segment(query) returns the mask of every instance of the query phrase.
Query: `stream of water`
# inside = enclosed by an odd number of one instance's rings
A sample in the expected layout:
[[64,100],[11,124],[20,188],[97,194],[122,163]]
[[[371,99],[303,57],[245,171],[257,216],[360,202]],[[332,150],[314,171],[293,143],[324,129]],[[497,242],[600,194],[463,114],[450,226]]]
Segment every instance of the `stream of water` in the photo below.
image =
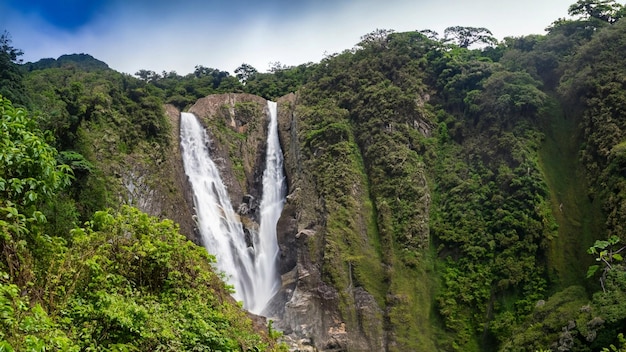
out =
[[276,235],[276,225],[283,208],[286,189],[283,171],[283,157],[278,138],[276,103],[268,101],[269,121],[265,171],[263,175],[263,191],[260,206],[260,224],[258,232],[250,230],[253,245],[249,246],[239,216],[234,210],[216,164],[211,160],[208,146],[211,142],[203,127],[194,115],[189,113],[181,113],[181,140],[184,168],[193,189],[198,228],[207,251],[217,257],[217,269],[226,274],[228,283],[235,287],[234,298],[243,302],[244,308],[256,314],[261,314],[270,300],[280,288],[281,282],[277,267],[279,250]]

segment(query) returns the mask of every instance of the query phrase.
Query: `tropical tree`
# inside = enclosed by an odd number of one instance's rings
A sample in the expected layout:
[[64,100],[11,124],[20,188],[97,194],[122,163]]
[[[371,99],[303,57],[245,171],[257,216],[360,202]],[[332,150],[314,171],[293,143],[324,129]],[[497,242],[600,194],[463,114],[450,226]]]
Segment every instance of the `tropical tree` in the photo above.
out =
[[467,48],[471,45],[477,43],[482,44],[493,45],[497,43],[497,40],[493,37],[493,33],[485,27],[475,27],[453,26],[454,27],[449,27],[444,30],[444,41],[454,41],[460,48]]
[[429,29],[423,29],[425,30],[420,30],[419,33],[423,34],[423,35],[432,40],[438,40],[439,38],[439,33],[433,30]]
[[42,211],[44,204],[53,202],[58,192],[70,184],[72,172],[70,166],[57,164],[57,151],[47,143],[44,135],[39,129],[35,120],[24,109],[14,108],[10,101],[0,96],[0,251],[2,255],[0,262],[0,272],[8,273],[13,282],[24,288],[33,278],[32,263],[33,251],[44,255],[54,242],[50,237],[41,235],[42,226],[47,222]]
[[581,16],[585,18],[591,18],[610,23],[614,23],[623,16],[624,6],[613,0],[578,0],[576,3],[571,5],[568,10],[568,13],[573,16]]
[[4,96],[16,103],[20,105],[27,105],[28,100],[26,96],[25,90],[22,82],[23,76],[18,66],[21,61],[20,56],[23,55],[23,51],[12,46],[12,42],[11,35],[5,30],[0,36],[0,95]]
[[154,71],[142,69],[135,73],[135,77],[136,76],[142,80],[148,82],[154,82],[158,81],[161,77],[159,74]]
[[250,65],[246,63],[243,63],[242,65],[237,68],[234,72],[236,76],[242,84],[244,84],[258,73],[257,69]]
[[384,47],[386,42],[387,42],[388,36],[394,32],[394,30],[386,29],[377,29],[361,37],[361,42],[357,45],[362,48],[369,47],[380,48]]
[[623,257],[620,253],[626,249],[626,245],[619,248],[615,247],[619,244],[620,240],[617,236],[612,236],[607,240],[599,240],[595,241],[594,245],[588,249],[588,253],[596,256],[595,260],[601,264],[590,266],[586,277],[592,277],[602,266],[602,275],[600,279],[600,282],[604,292],[606,292],[605,285],[607,274],[610,270],[613,270],[615,265],[623,261]]
[[18,58],[23,55],[23,51],[19,49],[15,48],[11,46],[12,41],[10,33],[5,30],[1,36],[0,34],[0,55],[4,59],[6,56],[9,60],[14,63],[21,63],[22,60]]
[[69,166],[57,164],[57,151],[47,143],[43,132],[39,130],[36,120],[30,116],[26,110],[19,108],[14,108],[9,100],[0,96],[0,111],[1,115],[0,132],[0,201],[6,204],[11,203],[23,210],[28,210],[30,206],[35,205],[43,201],[52,199],[56,192],[70,183],[71,173]]

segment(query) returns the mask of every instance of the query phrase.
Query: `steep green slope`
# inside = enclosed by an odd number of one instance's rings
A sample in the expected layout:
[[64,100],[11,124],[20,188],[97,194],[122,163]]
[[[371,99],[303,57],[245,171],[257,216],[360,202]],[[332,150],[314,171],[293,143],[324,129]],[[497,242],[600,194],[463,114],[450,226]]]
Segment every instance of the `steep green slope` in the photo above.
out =
[[564,288],[571,285],[580,285],[585,283],[587,268],[593,264],[593,258],[586,253],[586,249],[592,245],[602,232],[602,222],[603,216],[597,203],[588,198],[587,181],[583,167],[579,161],[580,137],[578,130],[578,119],[572,114],[566,116],[556,98],[551,98],[543,115],[545,138],[540,149],[540,156],[541,168],[545,176],[551,194],[550,199],[553,214],[559,226],[558,234],[551,242],[548,256],[549,276],[554,282],[556,288]]
[[[553,36],[519,52],[524,59],[511,67],[512,57],[503,65],[491,61],[499,57],[491,52],[444,46],[417,33],[371,33],[357,48],[325,59],[302,90],[300,104],[307,106],[327,106],[316,119],[323,122],[332,106],[347,110],[349,118],[306,133],[325,134],[323,142],[332,144],[354,138],[363,159],[373,205],[377,215],[377,225],[386,271],[387,292],[385,301],[389,349],[429,349],[427,341],[437,341],[437,347],[446,350],[492,350],[508,339],[549,295],[574,284],[592,287],[584,277],[593,258],[585,253],[596,238],[604,238],[600,203],[589,198],[587,174],[578,159],[580,144],[576,109],[565,119],[558,102],[542,91],[541,83],[526,72],[526,68],[551,85],[562,70],[556,67],[577,52],[576,42],[570,41],[560,50],[552,46],[563,33],[555,29]],[[322,252],[323,257],[332,256],[334,264],[321,276],[335,285],[338,276],[348,280],[347,273],[335,270],[341,262],[348,263],[346,257],[335,251]],[[550,52],[551,68],[541,67],[540,57]],[[436,252],[434,275],[426,276],[433,266],[430,247]],[[336,230],[325,233],[327,242],[333,236],[346,237]],[[417,225],[428,215],[427,228]],[[511,48],[517,48],[519,40],[510,40]]]
[[[338,151],[353,160],[345,164],[346,169],[338,174],[327,168],[316,168],[313,178],[323,194],[332,194],[338,204],[365,203],[366,207],[362,210],[330,213],[325,233],[326,247],[320,251],[324,261],[333,261],[322,266],[322,278],[329,283],[343,282],[338,288],[355,285],[372,294],[384,312],[385,350],[427,350],[435,348],[430,321],[433,282],[427,274],[431,264],[428,258],[428,219],[429,197],[423,162],[419,152],[424,137],[415,126],[421,122],[428,131],[429,124],[426,110],[417,103],[423,93],[419,61],[411,61],[411,55],[422,56],[423,52],[405,52],[399,54],[393,50],[385,50],[385,43],[398,46],[399,50],[405,50],[408,43],[418,44],[425,39],[421,34],[405,34],[397,36],[395,41],[382,36],[360,43],[363,47],[354,54],[347,52],[325,60],[313,75],[313,82],[303,87],[300,105],[318,111],[314,116],[302,115],[306,137],[304,147],[312,152],[309,157],[322,153]],[[356,214],[366,226],[351,227],[350,237],[343,235],[336,225],[352,222]],[[350,181],[349,175],[359,175],[362,192],[352,193],[350,183],[342,187],[338,180]],[[373,245],[383,269],[372,271],[376,266],[370,252]],[[369,209],[368,203],[372,205],[375,222],[363,211]],[[354,247],[355,241],[369,243],[369,247]],[[339,156],[331,154],[331,159],[335,166]],[[355,322],[349,322],[348,328],[356,329]],[[343,298],[341,304],[349,304],[351,300]],[[328,184],[321,180],[335,180]],[[338,247],[332,243],[345,243]],[[356,280],[351,279],[353,269]]]
[[[304,152],[300,157],[320,162],[331,152],[333,164],[312,169],[312,180],[322,200],[336,199],[345,204],[353,197],[340,186],[349,176],[363,173],[353,165],[338,174],[333,170],[342,164],[340,150],[347,150],[362,158],[371,201],[376,215],[375,232],[385,270],[381,273],[369,272],[372,279],[352,281],[351,272],[340,268],[359,270],[363,264],[353,257],[372,256],[358,250],[351,238],[372,238],[364,229],[333,225],[351,223],[355,212],[322,211],[320,216],[327,221],[323,234],[311,248],[322,260],[320,267],[323,280],[339,290],[341,304],[350,308],[352,300],[340,294],[354,284],[373,295],[385,313],[386,350],[490,350],[509,337],[516,322],[521,322],[547,290],[547,250],[557,228],[548,203],[548,190],[539,168],[538,150],[543,136],[539,128],[539,111],[548,97],[539,89],[540,83],[523,72],[508,71],[478,51],[443,45],[418,33],[390,33],[376,32],[366,37],[356,50],[327,58],[317,69],[301,91],[295,116],[299,118],[298,131]],[[355,322],[349,318],[349,308],[340,311],[348,329],[356,329]],[[383,286],[371,286],[375,280],[382,280]]]
[[626,22],[619,21],[613,25],[598,32],[590,41],[580,48],[575,57],[565,67],[565,72],[560,89],[565,101],[576,107],[575,113],[581,120],[581,132],[584,144],[581,148],[581,160],[586,169],[590,183],[589,196],[599,199],[607,216],[607,234],[618,236],[626,242],[623,225],[626,215],[623,204],[625,204],[623,144],[626,139],[625,98],[623,77],[625,59],[619,54],[626,48]]
[[[441,106],[448,111],[440,113],[441,134],[434,177],[437,185],[435,208],[432,227],[443,265],[441,271],[443,286],[438,299],[438,307],[447,328],[456,333],[448,348],[467,350],[489,350],[508,338],[511,326],[528,314],[546,289],[545,272],[545,250],[554,233],[556,227],[547,203],[547,188],[539,170],[537,152],[542,134],[535,125],[538,112],[547,97],[538,89],[539,83],[525,73],[508,71],[496,63],[479,61],[480,57],[466,56],[465,62],[448,61],[447,65],[453,71],[442,71],[455,86],[445,86],[441,88],[446,95]],[[473,55],[460,51],[458,55]]]
[[[552,50],[552,54],[558,57],[558,67],[553,73],[560,73],[558,102],[552,102],[544,117],[547,138],[541,152],[543,169],[552,193],[551,201],[554,213],[561,227],[550,251],[551,278],[556,281],[553,290],[560,290],[535,309],[531,317],[515,331],[515,338],[503,345],[502,350],[550,348],[554,350],[599,350],[617,341],[618,334],[624,333],[625,309],[623,302],[626,273],[621,256],[613,257],[614,250],[619,250],[624,239],[622,220],[624,216],[623,197],[624,176],[620,154],[620,145],[624,137],[625,120],[623,111],[623,58],[618,53],[624,50],[624,29],[626,24],[620,21],[610,24],[599,22],[592,16],[589,20],[557,22],[547,41],[569,43],[564,51]],[[598,262],[603,274],[590,272],[588,280],[582,277],[589,264]],[[597,262],[591,261],[583,249],[593,245]],[[534,55],[545,55],[548,50],[544,47],[536,50]],[[598,248],[607,250],[599,253]]]

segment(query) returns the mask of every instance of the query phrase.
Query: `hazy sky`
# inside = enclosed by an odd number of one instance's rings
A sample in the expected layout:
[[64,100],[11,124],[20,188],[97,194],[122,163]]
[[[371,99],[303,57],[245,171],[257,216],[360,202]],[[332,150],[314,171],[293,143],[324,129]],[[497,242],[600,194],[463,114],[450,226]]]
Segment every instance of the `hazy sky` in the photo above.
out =
[[133,74],[140,69],[175,71],[183,75],[193,71],[196,64],[232,72],[242,63],[249,63],[260,71],[267,70],[271,61],[293,66],[308,62],[317,62],[326,55],[354,47],[361,36],[379,28],[400,31],[431,29],[441,34],[446,27],[457,25],[489,28],[497,38],[530,34],[543,34],[546,27],[559,17],[566,17],[568,7],[576,0],[300,0],[27,0],[0,0],[0,31],[7,30],[12,36],[13,46],[24,51],[24,62],[74,53],[87,53],[103,61],[116,70]]

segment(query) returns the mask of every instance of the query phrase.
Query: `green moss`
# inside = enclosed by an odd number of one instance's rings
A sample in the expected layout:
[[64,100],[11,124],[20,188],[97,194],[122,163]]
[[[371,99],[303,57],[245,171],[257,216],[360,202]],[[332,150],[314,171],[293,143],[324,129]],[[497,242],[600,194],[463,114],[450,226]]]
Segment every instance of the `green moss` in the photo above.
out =
[[583,168],[578,159],[579,148],[577,128],[578,121],[574,118],[565,116],[557,100],[551,99],[543,115],[543,122],[547,133],[539,152],[541,168],[550,191],[549,203],[552,213],[558,224],[558,235],[550,241],[548,261],[550,278],[556,284],[555,289],[563,288],[586,281],[585,277],[588,266],[592,264],[592,259],[585,252],[603,232],[602,215],[597,202],[593,202],[587,196],[586,180]]
[[[588,304],[585,289],[580,286],[571,286],[557,293],[541,305],[535,308],[532,315],[527,323],[520,329],[513,332],[511,337],[505,340],[500,350],[503,351],[516,351],[546,349],[551,347],[552,342],[559,340],[559,336],[570,323],[570,321],[574,321],[581,316],[586,315],[584,307]],[[574,328],[570,326],[570,331]]]
[[[326,222],[321,234],[323,241],[323,278],[339,291],[340,299],[339,305],[343,320],[351,330],[358,329],[359,323],[355,310],[354,292],[357,287],[361,287],[372,295],[380,307],[384,307],[384,298],[387,290],[384,270],[380,264],[381,260],[380,243],[372,203],[369,196],[369,188],[359,148],[355,143],[351,126],[347,123],[345,111],[328,105],[321,104],[311,108],[300,108],[299,113],[303,120],[299,133],[307,158],[304,163],[315,183],[317,193],[323,198],[323,211]],[[311,248],[314,258],[320,253],[314,250],[319,247],[313,242]],[[382,321],[376,322],[370,321],[371,326],[380,325]]]
[[433,322],[431,318],[433,305],[432,292],[435,286],[430,259],[423,257],[420,261],[420,265],[416,267],[408,267],[401,261],[396,261],[390,274],[390,285],[387,300],[387,306],[389,310],[388,317],[390,323],[393,328],[396,345],[391,351],[432,351],[437,350],[435,347]]
[[237,122],[242,125],[254,124],[255,126],[259,122],[263,120],[258,118],[263,114],[260,108],[258,103],[254,102],[238,102],[234,104],[234,117]]

